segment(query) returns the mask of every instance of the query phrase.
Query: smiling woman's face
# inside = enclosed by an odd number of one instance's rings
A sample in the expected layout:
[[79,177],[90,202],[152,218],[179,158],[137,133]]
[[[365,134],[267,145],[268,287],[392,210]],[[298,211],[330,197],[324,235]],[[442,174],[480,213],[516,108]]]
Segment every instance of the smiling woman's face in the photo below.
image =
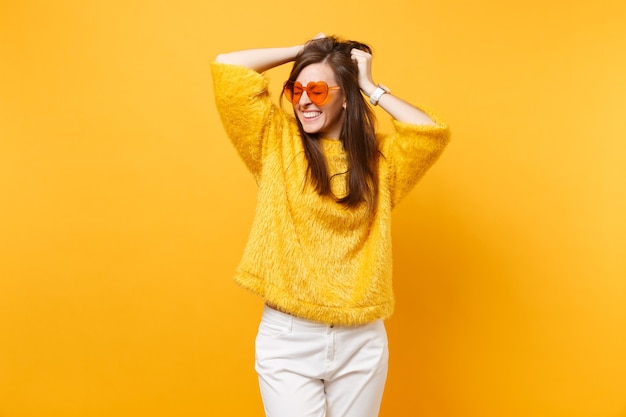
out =
[[[339,139],[344,118],[343,113],[345,110],[346,102],[344,94],[341,89],[333,89],[328,92],[329,97],[323,105],[317,105],[311,101],[306,91],[302,93],[299,102],[293,105],[295,113],[302,125],[305,132],[312,134],[318,134],[322,137],[332,139]],[[329,87],[333,87],[337,86],[334,72],[328,64],[324,63],[317,63],[305,66],[295,80],[305,86],[310,82],[324,81]]]

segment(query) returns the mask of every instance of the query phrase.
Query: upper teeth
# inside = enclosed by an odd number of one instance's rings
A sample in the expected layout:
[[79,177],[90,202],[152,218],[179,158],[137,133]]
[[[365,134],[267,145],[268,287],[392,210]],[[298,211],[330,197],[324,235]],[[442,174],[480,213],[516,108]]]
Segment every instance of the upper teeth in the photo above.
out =
[[308,112],[304,112],[303,115],[308,118],[315,117],[322,113],[321,112],[313,111],[306,111]]

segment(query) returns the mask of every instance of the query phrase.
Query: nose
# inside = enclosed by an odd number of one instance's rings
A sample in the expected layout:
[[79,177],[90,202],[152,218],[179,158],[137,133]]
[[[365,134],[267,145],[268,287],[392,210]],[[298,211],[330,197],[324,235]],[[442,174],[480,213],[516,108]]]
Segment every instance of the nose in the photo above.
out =
[[311,100],[309,98],[307,91],[303,91],[300,98],[299,103],[301,105],[311,104]]

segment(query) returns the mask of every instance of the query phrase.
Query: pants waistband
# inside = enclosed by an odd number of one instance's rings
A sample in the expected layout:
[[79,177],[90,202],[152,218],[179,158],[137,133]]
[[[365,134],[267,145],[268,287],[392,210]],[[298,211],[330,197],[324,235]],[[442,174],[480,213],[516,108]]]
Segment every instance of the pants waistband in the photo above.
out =
[[271,306],[266,304],[263,311],[263,316],[268,318],[271,320],[275,320],[287,324],[291,327],[312,330],[325,330],[329,328],[334,328],[335,324],[322,323],[298,317],[292,315],[281,311]]

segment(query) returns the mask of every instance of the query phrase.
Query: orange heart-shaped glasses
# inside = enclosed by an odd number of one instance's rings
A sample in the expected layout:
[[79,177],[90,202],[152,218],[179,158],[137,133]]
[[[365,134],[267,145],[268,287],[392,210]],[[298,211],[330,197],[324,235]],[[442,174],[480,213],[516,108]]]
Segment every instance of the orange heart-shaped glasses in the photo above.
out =
[[323,81],[309,82],[306,87],[299,82],[287,81],[284,86],[284,92],[288,99],[293,104],[297,104],[300,100],[303,92],[306,91],[309,98],[314,104],[319,105],[325,104],[329,97],[329,91],[342,88],[338,86],[329,87],[327,83]]

